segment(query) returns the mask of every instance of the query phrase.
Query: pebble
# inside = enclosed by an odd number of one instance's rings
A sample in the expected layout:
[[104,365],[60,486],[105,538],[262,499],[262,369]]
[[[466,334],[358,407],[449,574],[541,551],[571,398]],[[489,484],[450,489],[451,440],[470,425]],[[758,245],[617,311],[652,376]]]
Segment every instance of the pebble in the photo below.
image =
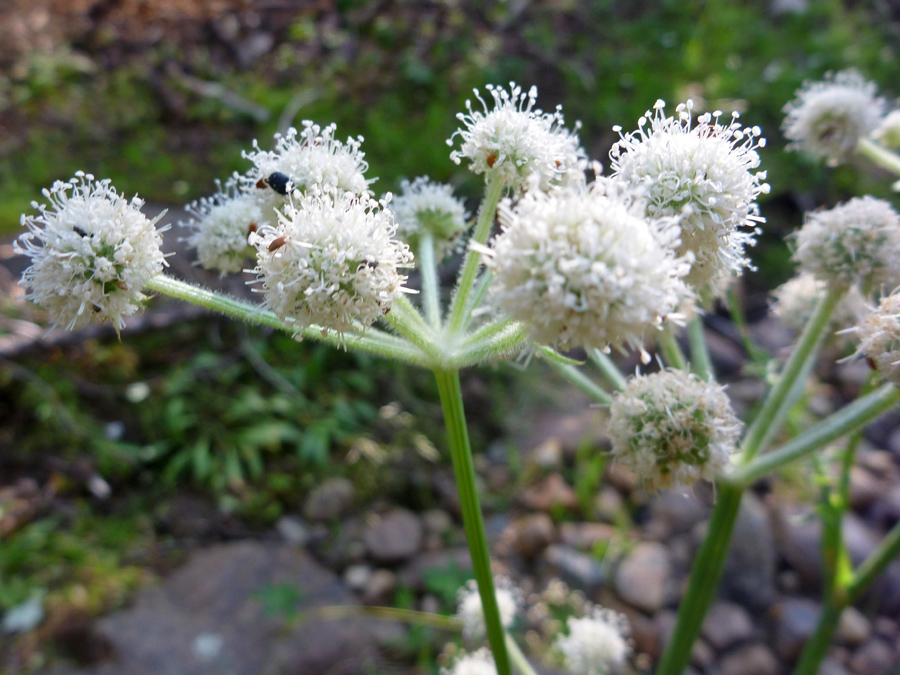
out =
[[620,493],[614,487],[606,485],[598,493],[593,503],[594,511],[598,519],[611,523],[619,522],[625,514],[626,507],[623,499]]
[[563,466],[564,458],[563,445],[561,439],[552,435],[529,451],[526,460],[526,464],[542,469],[558,469]]
[[633,470],[621,463],[617,462],[612,462],[607,466],[606,475],[607,481],[613,486],[621,492],[626,494],[632,492],[638,487],[639,483],[638,477]]
[[859,466],[853,466],[850,471],[850,492],[849,499],[851,507],[855,510],[861,512],[870,508],[879,498],[884,490],[884,485],[882,481],[877,478],[868,470]]
[[694,494],[685,494],[675,491],[668,491],[663,493],[651,502],[650,508],[651,518],[650,524],[654,527],[654,538],[662,540],[667,539],[674,535],[687,533],[695,526],[707,518],[709,510]]
[[839,642],[851,646],[857,646],[862,644],[870,638],[872,631],[872,626],[868,618],[853,606],[846,608],[843,612],[837,629],[836,638]]
[[786,661],[795,661],[800,655],[806,643],[815,630],[820,611],[818,603],[804,598],[788,598],[774,607],[776,619],[775,640],[775,648],[779,657]]
[[765,644],[755,643],[742,646],[724,656],[719,663],[719,671],[721,675],[778,675],[780,668],[777,658]]
[[283,540],[298,547],[304,547],[310,541],[311,537],[310,529],[306,523],[299,518],[291,516],[282,516],[276,523],[275,528]]
[[661,609],[665,601],[670,575],[670,565],[667,551],[664,545],[656,542],[642,542],[637,544],[630,554],[620,563],[615,575],[614,582],[615,592],[621,600],[648,613],[652,613]]
[[503,538],[509,541],[512,548],[525,560],[532,560],[541,554],[556,538],[556,532],[553,522],[546,513],[537,513],[527,515],[517,520],[510,525],[503,534]]
[[392,571],[385,569],[378,569],[373,572],[370,577],[362,595],[363,602],[367,604],[382,604],[390,600],[397,586],[397,580],[396,576]]
[[818,675],[849,675],[849,672],[843,664],[830,656],[826,656],[821,663],[819,668]]
[[427,533],[441,536],[448,532],[453,526],[453,522],[450,514],[443,510],[439,509],[429,509],[421,514],[422,523]]
[[711,645],[718,651],[723,651],[737,643],[749,640],[754,635],[753,623],[749,614],[740,606],[733,603],[720,601],[712,605],[703,623],[702,634]]
[[879,673],[885,673],[890,666],[896,665],[893,649],[886,643],[880,640],[872,640],[858,649],[851,659],[849,664],[851,671],[857,675],[871,675]]
[[304,514],[307,519],[314,522],[329,521],[347,514],[353,506],[356,498],[356,491],[351,481],[344,478],[329,478],[312,490],[307,498],[304,508]]
[[554,508],[562,508],[572,511],[578,511],[578,501],[574,489],[558,474],[554,473],[547,476],[535,484],[527,488],[520,494],[519,499],[522,505],[526,508],[537,511],[548,512]]
[[591,556],[568,546],[560,545],[551,545],[545,550],[543,558],[562,580],[588,593],[592,593],[604,584],[606,577],[603,567]]
[[419,518],[411,512],[403,509],[396,509],[384,515],[367,529],[364,536],[364,541],[370,558],[379,563],[388,564],[400,562],[410,559],[421,549],[423,538],[423,526]]
[[591,523],[583,522],[579,523],[568,522],[561,524],[559,531],[562,543],[580,550],[590,551],[597,542],[607,543],[617,537],[617,531],[614,526],[603,523]]
[[344,583],[353,591],[359,593],[363,592],[371,579],[373,572],[372,568],[368,565],[364,564],[349,565],[344,571],[343,576]]

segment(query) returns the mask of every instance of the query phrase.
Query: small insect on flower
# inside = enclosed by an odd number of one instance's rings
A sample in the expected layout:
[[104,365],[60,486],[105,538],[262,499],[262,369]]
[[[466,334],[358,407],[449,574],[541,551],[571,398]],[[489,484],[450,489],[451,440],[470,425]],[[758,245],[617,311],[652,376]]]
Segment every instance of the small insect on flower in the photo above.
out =
[[282,172],[277,171],[272,173],[266,178],[262,179],[257,183],[257,187],[266,187],[270,188],[280,195],[286,196],[289,192],[288,187],[294,184],[291,178]]
[[80,227],[76,225],[77,226],[73,226],[73,231],[77,234],[82,237],[86,237],[89,236],[87,232]]
[[272,241],[268,246],[268,251],[273,252],[279,249],[285,245],[287,241],[287,236],[279,236]]

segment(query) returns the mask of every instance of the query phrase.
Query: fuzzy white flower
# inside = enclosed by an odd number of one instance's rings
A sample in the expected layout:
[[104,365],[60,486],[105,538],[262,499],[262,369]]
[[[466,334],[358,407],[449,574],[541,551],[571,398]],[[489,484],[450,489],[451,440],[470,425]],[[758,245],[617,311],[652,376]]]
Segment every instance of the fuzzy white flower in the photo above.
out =
[[[811,317],[818,302],[826,293],[826,284],[818,280],[810,272],[802,272],[777,288],[771,293],[774,301],[772,308],[774,314],[779,317],[783,325],[796,334],[802,332]],[[839,328],[855,325],[862,319],[866,312],[866,300],[857,287],[852,286],[835,309],[831,319],[831,324]]]
[[554,649],[561,654],[566,672],[570,675],[609,675],[624,666],[631,651],[627,638],[629,630],[626,618],[622,615],[607,609],[592,607],[585,617],[569,617],[566,623],[568,634],[560,634],[554,643]]
[[476,88],[475,93],[484,111],[473,110],[471,100],[466,101],[467,113],[458,113],[457,118],[465,125],[453,134],[447,142],[451,148],[457,135],[463,140],[461,148],[450,153],[451,159],[459,165],[464,157],[470,161],[470,169],[477,174],[490,174],[514,190],[523,189],[532,177],[536,175],[540,189],[547,189],[550,185],[573,181],[584,182],[584,172],[587,167],[586,155],[580,146],[577,135],[565,128],[563,115],[559,106],[552,114],[534,108],[538,90],[533,86],[527,93],[514,83],[510,83],[510,92],[499,86],[487,85],[487,90],[493,99],[492,110]]
[[859,343],[857,353],[866,357],[871,367],[875,370],[887,381],[900,387],[900,293],[895,292],[881,300],[878,307],[872,311],[855,327],[844,332],[852,334]]
[[769,192],[765,171],[755,171],[760,162],[757,149],[766,145],[758,127],[742,127],[735,112],[727,125],[719,122],[720,112],[702,114],[695,120],[692,115],[693,102],[689,100],[676,108],[677,117],[666,117],[663,100],[659,100],[639,121],[637,131],[623,134],[620,126],[613,127],[621,136],[610,152],[612,176],[647,191],[648,214],[652,217],[681,215],[681,243],[677,250],[679,255],[693,254],[694,260],[685,282],[700,290],[709,290],[716,295],[721,294],[732,277],[750,264],[745,254],[745,247],[753,244],[758,222],[762,222],[756,202],[758,195]]
[[236,180],[231,178],[226,184],[224,190],[219,184],[219,192],[212,196],[202,198],[188,205],[186,209],[194,219],[179,224],[194,230],[186,239],[189,246],[196,249],[200,265],[206,269],[219,271],[222,276],[241,271],[252,249],[248,243],[249,234],[259,228],[263,216],[259,201],[255,195],[240,190]]
[[50,205],[31,204],[41,213],[31,216],[22,215],[21,224],[29,229],[14,244],[14,252],[31,257],[32,263],[23,274],[20,285],[29,290],[27,297],[48,311],[56,324],[71,330],[91,323],[108,321],[118,330],[124,326],[124,318],[139,311],[147,297],[143,292],[146,282],[161,272],[166,263],[161,249],[162,239],[155,225],[160,216],[150,221],[140,210],[144,202],[136,196],[129,200],[118,194],[108,179],[96,181],[93,176],[79,171],[69,182],[58,181],[43,192]]
[[688,266],[671,252],[677,243],[678,229],[676,218],[646,220],[644,202],[613,190],[609,183],[600,179],[589,186],[571,186],[546,193],[532,190],[514,204],[505,199],[498,208],[502,232],[494,238],[485,262],[493,274],[490,299],[496,308],[514,319],[530,324],[533,339],[539,343],[560,343],[564,345],[606,348],[610,345],[639,347],[645,331],[657,331],[666,320],[679,321],[676,309],[690,291],[681,280]]
[[413,257],[406,245],[395,239],[396,228],[391,211],[385,208],[391,196],[379,201],[364,195],[355,195],[345,192],[331,193],[311,190],[306,193],[295,193],[275,227],[265,226],[250,236],[250,241],[257,249],[257,281],[261,281],[266,304],[279,318],[295,327],[298,333],[311,325],[342,334],[357,323],[366,328],[389,311],[393,301],[404,289],[405,276],[399,270],[411,264]]
[[401,193],[393,199],[390,206],[394,212],[398,228],[397,237],[415,247],[422,231],[430,233],[436,243],[436,257],[439,259],[450,252],[460,233],[466,228],[467,214],[463,202],[454,197],[451,185],[434,183],[427,176],[417,178],[411,183],[405,179],[401,185]]
[[361,149],[362,137],[348,138],[344,144],[335,138],[336,124],[331,124],[323,128],[306,119],[302,124],[302,129],[290,128],[285,135],[275,134],[275,150],[263,151],[254,139],[253,152],[244,152],[243,156],[253,162],[255,166],[243,178],[243,189],[258,196],[267,223],[273,226],[276,221],[275,211],[283,208],[287,202],[288,190],[298,190],[302,192],[317,188],[327,191],[343,191],[359,194],[370,194],[369,183],[365,176],[368,166]]
[[612,443],[612,451],[618,461],[632,468],[649,489],[686,488],[701,478],[713,480],[726,468],[740,436],[742,424],[734,414],[724,388],[683,371],[667,370],[649,375],[637,375],[630,380],[625,392],[616,394],[610,407],[608,434]]
[[900,234],[900,216],[886,201],[867,196],[852,199],[831,209],[807,214],[806,222],[796,234],[796,249],[793,256],[803,271],[808,271],[822,281],[833,286],[847,288],[857,284],[865,294],[900,285]]
[[801,149],[813,157],[826,159],[829,165],[837,165],[853,152],[859,140],[877,128],[886,112],[886,100],[877,96],[877,89],[874,84],[865,80],[860,73],[854,70],[847,70],[836,74],[828,73],[824,81],[807,82],[796,93],[796,98],[784,106],[786,117],[783,124],[784,135],[793,142],[789,147],[793,149]]
[[455,660],[451,668],[441,668],[441,675],[496,675],[497,672],[493,657],[488,649],[483,648],[474,652],[466,654],[464,653]]
[[[456,616],[463,624],[463,635],[466,640],[475,641],[485,639],[486,629],[483,608],[481,599],[477,584],[474,580],[470,580],[458,593],[458,606]],[[522,603],[522,594],[509,578],[500,576],[494,579],[496,596],[501,623],[506,630],[511,627]]]

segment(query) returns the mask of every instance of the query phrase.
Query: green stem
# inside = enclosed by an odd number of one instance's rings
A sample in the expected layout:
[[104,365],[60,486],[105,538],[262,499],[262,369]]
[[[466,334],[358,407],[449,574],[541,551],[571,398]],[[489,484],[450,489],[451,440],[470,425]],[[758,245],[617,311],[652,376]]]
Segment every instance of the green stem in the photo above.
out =
[[527,326],[518,322],[508,321],[489,324],[476,332],[478,339],[467,338],[465,342],[456,349],[448,359],[448,364],[456,368],[461,368],[510,356],[521,350],[528,341],[529,333]]
[[561,376],[574,385],[580,390],[599,403],[606,405],[611,404],[613,399],[610,394],[589,378],[578,368],[572,365],[555,362],[550,362]]
[[486,182],[485,195],[480,208],[475,228],[470,240],[470,246],[460,273],[450,312],[449,327],[452,332],[458,332],[462,327],[465,317],[468,301],[476,275],[481,264],[482,253],[471,249],[471,243],[482,245],[486,242],[493,224],[498,204],[505,188],[504,183],[489,174]]
[[794,675],[817,675],[820,664],[832,644],[832,638],[837,628],[841,614],[844,607],[831,604],[825,607],[820,615],[816,630],[805,646],[799,662],[794,671]]
[[422,302],[426,321],[435,329],[440,328],[441,318],[441,310],[439,292],[438,270],[435,259],[435,252],[433,236],[427,231],[422,231],[419,236],[418,259],[418,267],[421,278]]
[[490,269],[485,269],[475,283],[475,288],[468,302],[461,326],[463,329],[467,328],[472,318],[475,309],[480,306],[486,295],[492,279],[492,273]]
[[614,388],[619,391],[625,391],[627,387],[627,380],[610,357],[599,349],[588,349],[587,355],[590,360],[598,367],[603,375]]
[[397,332],[431,358],[431,365],[443,362],[444,354],[440,348],[434,343],[432,330],[415,308],[404,295],[395,299],[391,310],[383,319]]
[[299,331],[294,327],[283,322],[272,312],[264,309],[259,305],[246,302],[163,275],[159,275],[146,282],[147,289],[250,323],[266,326],[332,345],[337,348],[347,348],[427,368],[433,366],[433,359],[428,358],[425,353],[405,341],[372,328],[363,333],[337,335],[332,331],[324,332],[319,326],[311,326]]
[[476,478],[465,417],[458,371],[434,370],[446,425],[454,472],[459,493],[464,527],[484,612],[488,639],[494,657],[498,675],[511,675],[510,663],[496,597],[491,567],[489,550],[476,485]]
[[383,606],[345,605],[319,607],[303,614],[303,615],[325,619],[336,619],[361,615],[370,616],[379,619],[429,627],[449,631],[461,631],[462,623],[459,619],[426,612]]
[[847,434],[856,431],[900,403],[900,391],[894,385],[886,384],[875,391],[857,400],[831,415],[780,447],[756,458],[751,462],[736,469],[729,477],[729,481],[742,486],[747,486],[759,478],[790,462],[816,451]]
[[538,675],[525,656],[513,638],[508,634],[506,634],[506,643],[510,657],[516,668],[522,675]]
[[660,334],[659,341],[659,345],[662,350],[664,358],[669,367],[679,370],[687,370],[687,362],[684,355],[673,334],[668,329]]
[[892,528],[874,552],[857,568],[852,581],[847,588],[847,604],[855,602],[884,570],[900,552],[900,522],[897,522]]
[[814,359],[825,336],[831,314],[842,296],[842,291],[829,290],[817,305],[798,342],[775,384],[768,393],[759,412],[745,435],[741,450],[741,463],[748,463],[761,451],[765,449],[765,445],[776,433],[786,413],[782,408],[790,405],[790,395],[793,389],[796,393],[796,384],[802,371],[810,369],[808,361]]
[[890,150],[868,138],[862,138],[857,145],[857,150],[863,155],[879,166],[897,175],[900,175],[900,157]]
[[691,353],[691,368],[694,373],[704,381],[711,381],[715,377],[712,363],[707,344],[705,340],[702,320],[698,314],[691,319],[688,329]]
[[694,643],[700,633],[705,616],[716,595],[718,584],[727,559],[731,537],[741,504],[742,488],[726,483],[719,483],[717,500],[709,522],[708,531],[692,565],[688,587],[679,608],[675,627],[657,668],[656,675],[682,675],[688,666]]

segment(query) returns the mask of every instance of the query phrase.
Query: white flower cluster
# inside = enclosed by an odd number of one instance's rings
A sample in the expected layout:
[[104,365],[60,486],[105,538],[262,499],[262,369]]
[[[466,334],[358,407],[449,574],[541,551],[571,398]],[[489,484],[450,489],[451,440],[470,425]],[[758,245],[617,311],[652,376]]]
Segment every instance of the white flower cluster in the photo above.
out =
[[559,635],[554,644],[555,649],[562,657],[566,671],[570,675],[610,675],[624,666],[631,650],[627,637],[629,632],[626,618],[622,615],[604,608],[592,607],[585,617],[569,617],[566,623],[568,633]]
[[21,224],[29,229],[14,244],[15,253],[31,257],[31,266],[26,269],[20,282],[28,291],[27,297],[48,311],[56,324],[71,330],[91,323],[108,321],[118,330],[124,326],[124,318],[139,311],[147,297],[142,291],[147,281],[160,273],[166,264],[161,249],[162,238],[154,223],[159,219],[150,220],[140,211],[144,201],[136,197],[129,200],[117,193],[108,179],[96,181],[91,174],[77,172],[74,178],[66,182],[58,181],[43,192],[50,205],[31,204],[40,214],[21,217]]
[[859,343],[857,353],[865,356],[874,370],[878,371],[882,378],[900,387],[900,293],[895,292],[881,300],[879,306],[867,316],[854,328],[846,332],[854,334]]
[[497,672],[493,657],[487,648],[483,648],[474,652],[462,655],[455,660],[451,668],[441,668],[441,675],[496,675]]
[[786,114],[783,129],[786,137],[793,142],[790,147],[794,149],[801,149],[813,157],[827,160],[829,165],[836,165],[852,154],[859,140],[874,131],[879,125],[886,112],[886,100],[877,96],[877,89],[874,84],[865,80],[855,69],[826,75],[825,81],[808,82],[796,92],[796,98],[783,107]]
[[417,178],[411,183],[405,179],[401,185],[401,194],[394,197],[391,205],[397,224],[397,237],[415,247],[421,232],[429,232],[436,242],[436,257],[439,259],[451,251],[460,233],[465,230],[468,216],[462,201],[454,197],[451,186],[433,182],[427,176]]
[[765,221],[760,217],[756,198],[769,191],[765,171],[755,171],[760,163],[757,149],[766,145],[758,127],[742,127],[735,112],[727,125],[719,122],[721,112],[701,114],[696,120],[692,117],[693,102],[689,100],[676,108],[677,117],[665,116],[664,101],[660,100],[638,120],[638,130],[624,134],[619,126],[613,127],[621,136],[610,152],[612,176],[646,192],[648,215],[654,218],[681,215],[681,243],[677,250],[679,255],[694,254],[691,269],[685,281],[699,291],[710,290],[715,296],[722,293],[733,276],[749,266],[744,247],[753,244],[758,223]]
[[589,186],[574,185],[545,192],[530,190],[515,204],[505,199],[498,208],[502,231],[492,242],[485,264],[494,273],[490,293],[494,306],[512,318],[530,324],[533,338],[540,344],[559,343],[564,345],[606,348],[610,345],[639,347],[645,331],[659,330],[666,320],[680,321],[676,310],[689,291],[681,279],[689,265],[672,253],[678,239],[677,218],[646,220],[644,203],[612,188],[610,183],[600,179]]
[[[463,624],[463,637],[470,642],[475,642],[485,639],[486,629],[482,603],[477,584],[474,580],[470,580],[458,593],[458,606],[456,616]],[[523,600],[521,592],[508,577],[499,576],[494,579],[495,591],[501,623],[505,629],[509,629],[514,622]]]
[[[777,288],[771,293],[774,301],[772,308],[773,312],[788,329],[798,334],[802,331],[813,314],[815,307],[826,291],[826,284],[816,279],[814,275],[808,272],[802,272]],[[839,328],[856,325],[862,318],[866,310],[866,300],[857,287],[853,285],[834,310],[830,323]]]
[[196,249],[200,265],[206,269],[219,271],[221,275],[238,272],[243,269],[249,253],[254,252],[248,243],[249,234],[258,228],[264,216],[257,195],[240,190],[237,179],[230,179],[215,195],[197,200],[185,208],[194,218],[179,224],[194,230],[186,239],[189,246]]
[[305,193],[295,192],[275,226],[266,225],[250,235],[250,241],[257,249],[257,280],[262,283],[266,304],[280,319],[295,327],[297,333],[313,325],[342,334],[356,324],[367,327],[390,310],[393,300],[402,292],[406,277],[399,270],[411,264],[412,256],[407,245],[395,240],[396,228],[391,212],[386,208],[389,198],[378,201],[368,196],[343,192],[331,193],[312,189]]
[[629,381],[626,391],[615,395],[611,405],[608,433],[612,442],[612,451],[618,461],[632,468],[649,489],[687,488],[701,478],[712,480],[726,468],[740,436],[742,424],[735,415],[723,387],[704,381],[692,374],[675,370],[667,370],[649,375],[637,375]]
[[803,270],[811,273],[827,284],[845,289],[857,284],[866,295],[884,288],[891,289],[900,284],[900,267],[897,263],[900,258],[900,217],[888,202],[868,196],[853,199],[829,210],[809,213],[801,230],[797,231],[794,258]]
[[486,86],[495,104],[491,110],[476,88],[475,93],[484,111],[473,110],[470,99],[465,102],[468,113],[456,114],[465,127],[457,130],[446,143],[452,147],[457,134],[462,138],[461,148],[451,152],[451,159],[459,165],[464,157],[470,161],[470,169],[477,174],[489,174],[514,190],[521,190],[532,180],[536,180],[541,189],[548,189],[551,185],[574,181],[583,181],[587,160],[576,134],[565,128],[563,115],[559,106],[552,114],[534,108],[538,91],[534,86],[526,93],[514,83],[510,83],[510,91],[494,85]]

